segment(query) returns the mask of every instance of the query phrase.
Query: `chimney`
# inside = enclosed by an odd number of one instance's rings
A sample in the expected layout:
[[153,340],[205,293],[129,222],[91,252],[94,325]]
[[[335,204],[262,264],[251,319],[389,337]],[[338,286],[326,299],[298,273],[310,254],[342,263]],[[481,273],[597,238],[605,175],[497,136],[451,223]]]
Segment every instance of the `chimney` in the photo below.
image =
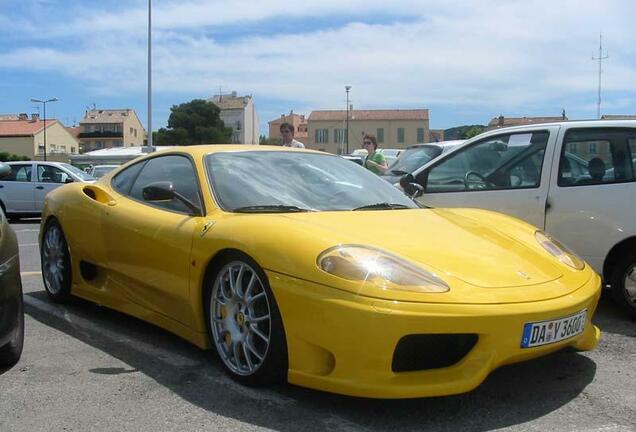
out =
[[504,116],[502,115],[501,114],[498,118],[498,126],[500,127],[504,125]]
[[39,121],[39,114],[37,113],[32,113],[31,116],[31,120],[32,122],[36,122]]
[[18,119],[21,120],[28,120],[28,114],[26,113],[21,113],[18,115]]
[[236,91],[232,91],[231,94],[232,97],[237,97],[237,93]]

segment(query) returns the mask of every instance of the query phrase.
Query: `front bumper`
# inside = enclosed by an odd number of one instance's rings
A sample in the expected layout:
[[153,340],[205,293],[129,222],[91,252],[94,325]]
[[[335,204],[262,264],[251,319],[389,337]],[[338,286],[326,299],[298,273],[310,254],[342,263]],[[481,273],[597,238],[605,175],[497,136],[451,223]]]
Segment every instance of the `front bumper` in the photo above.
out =
[[[582,286],[571,294],[550,300],[511,304],[441,304],[388,301],[359,296],[343,291],[273,272],[266,272],[284,321],[289,355],[289,383],[326,391],[354,396],[384,398],[404,398],[449,395],[466,392],[475,388],[497,367],[542,356],[569,346],[579,350],[594,350],[600,339],[600,330],[590,322],[601,293],[600,278],[595,274]],[[395,348],[402,337],[416,334],[477,334],[477,342],[461,360],[447,367],[407,372],[392,372],[392,364]],[[587,308],[587,318],[584,332],[567,340],[532,348],[520,348],[524,323],[556,319],[573,314]]]

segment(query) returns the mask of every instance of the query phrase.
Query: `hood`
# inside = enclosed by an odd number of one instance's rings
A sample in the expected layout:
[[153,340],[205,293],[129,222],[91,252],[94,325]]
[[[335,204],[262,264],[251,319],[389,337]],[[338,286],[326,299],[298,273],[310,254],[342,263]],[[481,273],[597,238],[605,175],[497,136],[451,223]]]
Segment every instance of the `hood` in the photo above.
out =
[[450,211],[431,209],[425,210],[368,211],[312,213],[285,215],[301,223],[311,225],[324,231],[333,231],[334,238],[345,239],[345,243],[367,245],[388,251],[420,265],[445,278],[456,278],[477,287],[488,288],[516,287],[541,284],[560,278],[563,273],[557,261],[546,253],[526,245],[485,221],[481,222]]

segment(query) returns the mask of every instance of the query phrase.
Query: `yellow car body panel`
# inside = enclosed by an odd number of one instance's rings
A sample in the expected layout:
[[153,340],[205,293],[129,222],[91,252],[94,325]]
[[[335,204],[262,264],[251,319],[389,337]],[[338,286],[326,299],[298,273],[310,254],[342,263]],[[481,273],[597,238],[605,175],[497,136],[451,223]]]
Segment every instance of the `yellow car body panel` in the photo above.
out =
[[[265,272],[281,313],[287,341],[289,364],[288,378],[291,383],[331,392],[368,397],[400,398],[452,394],[472,390],[499,366],[540,356],[567,346],[582,350],[594,349],[601,333],[591,322],[600,294],[600,279],[589,266],[577,271],[555,260],[535,239],[536,228],[516,219],[494,212],[472,209],[424,209],[352,212],[348,211],[272,214],[243,214],[223,211],[217,204],[206,174],[204,156],[215,151],[303,151],[253,146],[194,146],[160,154],[184,154],[192,159],[200,184],[205,214],[197,217],[159,209],[122,195],[111,186],[111,179],[139,159],[111,172],[94,184],[68,184],[47,195],[42,220],[43,228],[51,216],[59,221],[67,238],[73,269],[72,293],[155,324],[182,337],[203,348],[210,347],[205,315],[204,294],[207,271],[221,251],[238,250],[250,256]],[[435,274],[451,288],[448,292],[430,293],[397,290],[362,281],[346,280],[320,270],[316,259],[324,251],[337,245],[362,245],[388,251]],[[391,360],[400,338],[415,334],[470,334],[479,336],[476,345],[459,362],[447,367],[411,372],[392,372]],[[569,316],[586,308],[588,313],[584,332],[567,340],[531,348],[519,348],[524,324]],[[82,276],[82,260],[98,266],[98,276],[89,280]]]

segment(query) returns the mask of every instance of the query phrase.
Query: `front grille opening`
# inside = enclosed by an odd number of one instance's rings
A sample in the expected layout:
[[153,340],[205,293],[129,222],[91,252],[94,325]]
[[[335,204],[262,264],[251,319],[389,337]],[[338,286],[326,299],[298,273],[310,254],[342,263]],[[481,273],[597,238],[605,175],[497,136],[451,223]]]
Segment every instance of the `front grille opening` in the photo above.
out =
[[424,370],[442,368],[454,365],[467,355],[477,342],[478,338],[477,334],[415,334],[402,337],[395,348],[392,363],[392,372],[400,372],[419,371]]

